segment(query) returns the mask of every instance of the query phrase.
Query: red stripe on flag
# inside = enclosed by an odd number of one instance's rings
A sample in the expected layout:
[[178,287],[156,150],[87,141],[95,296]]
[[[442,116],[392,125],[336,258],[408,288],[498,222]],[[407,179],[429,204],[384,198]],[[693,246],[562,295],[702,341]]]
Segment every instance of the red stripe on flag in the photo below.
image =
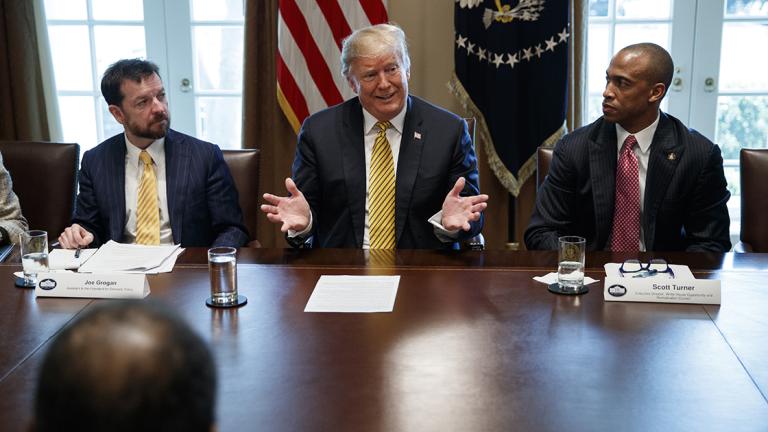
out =
[[368,18],[369,22],[373,25],[382,23],[386,23],[388,19],[386,8],[381,0],[359,0],[360,3],[364,11]]
[[303,54],[310,73],[326,103],[330,106],[335,105],[342,102],[342,96],[334,82],[329,69],[317,45],[310,32],[305,19],[294,0],[280,0],[279,7],[282,18]]
[[318,1],[318,5],[332,32],[336,43],[339,49],[341,50],[343,39],[352,33],[352,31],[344,15],[342,10],[337,1]]
[[286,65],[278,49],[276,56],[277,78],[282,91],[292,108],[300,123],[309,116],[309,112],[307,103],[291,72]]

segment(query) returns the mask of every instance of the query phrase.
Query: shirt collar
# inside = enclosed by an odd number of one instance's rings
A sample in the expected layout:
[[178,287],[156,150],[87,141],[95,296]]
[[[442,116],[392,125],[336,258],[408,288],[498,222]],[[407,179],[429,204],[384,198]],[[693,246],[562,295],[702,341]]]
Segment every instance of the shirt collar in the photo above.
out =
[[[365,136],[373,133],[379,133],[374,128],[378,120],[363,107],[364,126]],[[407,103],[405,103],[402,110],[393,118],[390,122],[393,128],[402,135],[404,123],[404,120],[407,108]]]
[[[150,155],[155,165],[157,165],[159,160],[164,160],[164,148],[165,136],[156,140],[145,149]],[[125,137],[127,157],[132,163],[138,163],[139,157],[141,150],[132,143],[126,135]]]
[[617,123],[616,124],[617,139],[619,152],[624,142],[629,135],[634,135],[638,143],[638,146],[642,153],[647,153],[652,143],[653,137],[658,126],[660,115],[660,111],[657,111],[657,116],[653,123],[652,123],[644,129],[636,133],[632,134],[627,131]]

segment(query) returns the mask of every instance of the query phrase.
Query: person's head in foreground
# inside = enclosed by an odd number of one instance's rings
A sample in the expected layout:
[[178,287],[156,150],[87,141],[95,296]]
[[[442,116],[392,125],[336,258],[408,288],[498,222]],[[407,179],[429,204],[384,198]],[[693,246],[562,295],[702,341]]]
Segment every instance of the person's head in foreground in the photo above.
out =
[[180,318],[162,306],[144,301],[118,301],[100,305],[87,312],[64,330],[52,344],[45,357],[39,377],[35,406],[35,418],[29,430],[36,431],[215,431],[214,421],[216,374],[212,356],[205,342]]

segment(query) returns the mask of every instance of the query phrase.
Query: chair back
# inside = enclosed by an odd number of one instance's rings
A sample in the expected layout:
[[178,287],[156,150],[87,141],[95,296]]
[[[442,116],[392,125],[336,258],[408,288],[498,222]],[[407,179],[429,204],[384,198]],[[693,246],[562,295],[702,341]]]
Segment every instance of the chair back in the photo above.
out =
[[551,148],[539,147],[537,151],[537,188],[541,186],[545,178],[548,173],[549,167],[552,159],[553,149]]
[[740,239],[747,251],[758,252],[768,252],[768,223],[766,223],[766,214],[768,214],[768,164],[768,149],[741,149],[740,154],[741,216],[741,226]]
[[239,203],[243,214],[244,222],[249,231],[252,242],[257,239],[257,220],[260,212],[258,191],[259,181],[259,149],[240,149],[238,150],[222,150],[224,159],[228,166],[238,191]]
[[40,229],[48,232],[49,240],[56,239],[71,222],[74,209],[77,190],[77,178],[80,147],[74,143],[31,142],[17,141],[0,141],[0,150],[5,166],[10,173],[13,183],[13,189],[19,199],[23,215],[28,221],[30,229]]

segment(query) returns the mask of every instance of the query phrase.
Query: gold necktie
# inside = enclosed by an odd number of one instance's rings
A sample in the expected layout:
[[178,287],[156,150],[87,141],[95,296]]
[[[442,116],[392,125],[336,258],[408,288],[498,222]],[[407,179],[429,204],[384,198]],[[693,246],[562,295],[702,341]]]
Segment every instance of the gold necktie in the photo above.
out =
[[379,122],[375,125],[379,130],[372,152],[369,183],[369,212],[370,234],[370,249],[395,249],[395,185],[394,166],[392,154],[386,135],[386,130],[391,126],[390,122]]
[[160,219],[158,203],[157,186],[157,181],[151,157],[146,150],[142,150],[139,157],[143,164],[143,171],[138,191],[137,207],[136,211],[137,217],[136,237],[135,244],[160,245]]

